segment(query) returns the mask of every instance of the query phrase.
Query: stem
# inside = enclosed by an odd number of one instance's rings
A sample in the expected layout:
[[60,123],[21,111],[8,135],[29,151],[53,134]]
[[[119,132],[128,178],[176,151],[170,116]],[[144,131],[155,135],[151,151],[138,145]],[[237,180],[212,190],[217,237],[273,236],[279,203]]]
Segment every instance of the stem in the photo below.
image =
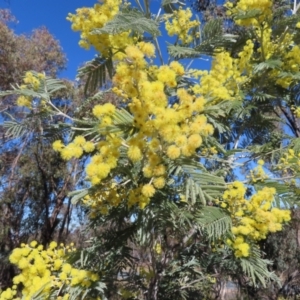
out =
[[263,35],[264,29],[261,25],[260,27],[260,30],[261,34],[260,38],[261,48],[262,60],[265,61],[264,44],[263,46]]
[[49,99],[48,103],[52,108],[58,112],[58,116],[59,115],[65,116],[64,117],[69,119],[73,121],[76,119],[74,119],[61,111],[54,105],[52,103],[50,99]]
[[71,127],[72,130],[83,131],[87,131],[92,129],[90,128],[83,128]]
[[163,59],[159,44],[156,36],[154,39],[155,46],[157,50],[160,60],[160,62],[163,66],[164,64]]
[[145,12],[144,11],[139,1],[140,0],[135,0],[135,1],[138,5],[141,11],[141,12]]
[[[296,175],[292,176],[290,176],[275,178],[271,178],[269,179],[279,181],[291,179],[295,178]],[[251,184],[251,181],[245,180],[243,181],[239,181],[239,182],[247,184],[250,182]],[[229,185],[235,183],[233,182],[226,182],[226,185]]]
[[150,17],[151,15],[150,11],[149,2],[148,0],[144,0],[144,4],[145,8],[146,17]]
[[294,8],[292,10],[292,14],[295,15],[300,7],[300,3],[298,4],[297,5],[297,0],[294,0]]
[[156,21],[160,15],[161,11],[161,8],[159,8],[159,10],[155,18]]

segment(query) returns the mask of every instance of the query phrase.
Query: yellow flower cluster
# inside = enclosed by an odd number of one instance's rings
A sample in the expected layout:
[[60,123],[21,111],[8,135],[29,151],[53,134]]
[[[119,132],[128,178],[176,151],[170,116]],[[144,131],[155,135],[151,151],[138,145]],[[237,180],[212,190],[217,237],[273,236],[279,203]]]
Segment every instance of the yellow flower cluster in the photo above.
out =
[[86,168],[86,172],[92,184],[94,185],[98,184],[109,175],[110,171],[117,166],[117,162],[120,155],[119,149],[121,145],[121,138],[115,137],[107,136],[105,141],[102,141],[97,144],[97,150],[95,154],[91,158],[90,162]]
[[207,148],[203,148],[201,151],[201,155],[206,156],[212,156],[218,153],[218,151],[214,145],[213,147]]
[[[82,270],[74,268],[66,262],[66,256],[67,254],[76,250],[73,244],[65,247],[62,243],[59,247],[56,242],[51,242],[48,249],[43,249],[43,245],[38,245],[37,241],[33,241],[28,245],[22,244],[20,248],[15,248],[9,258],[10,262],[16,265],[21,271],[21,273],[13,278],[13,287],[3,291],[0,295],[0,300],[20,299],[22,298],[16,297],[18,285],[22,285],[22,295],[24,300],[30,300],[35,293],[39,291],[45,295],[49,295],[50,290],[60,290],[63,295],[63,287],[68,286],[75,286],[80,285],[86,288],[99,279],[98,275],[89,271]],[[66,300],[70,297],[66,292],[64,295],[57,298],[60,299]]]
[[252,40],[248,40],[247,39],[246,44],[243,48],[243,49],[238,55],[239,59],[237,61],[237,67],[241,74],[246,74],[249,76],[251,75],[253,70],[252,69],[251,61],[253,54],[254,44]]
[[162,252],[162,247],[160,243],[158,241],[153,248],[156,253],[156,254],[160,255]]
[[108,57],[112,53],[116,60],[124,58],[122,52],[128,44],[132,44],[133,39],[128,31],[113,35],[104,33],[100,34],[95,34],[91,32],[95,29],[102,29],[106,23],[113,19],[118,12],[122,1],[120,0],[106,0],[101,4],[95,4],[93,8],[81,8],[76,10],[76,14],[68,14],[67,20],[72,21],[72,30],[81,32],[81,38],[79,45],[87,50],[91,45],[105,57]]
[[89,216],[92,218],[98,216],[99,212],[104,215],[107,214],[110,207],[117,207],[120,203],[126,196],[127,195],[127,191],[114,183],[108,188],[108,187],[98,190],[93,194],[85,196],[83,200],[82,201],[84,205],[85,205],[89,208],[90,212]]
[[195,20],[191,21],[192,14],[191,10],[189,8],[185,9],[180,8],[180,9],[175,11],[171,19],[171,23],[169,20],[166,21],[165,26],[167,32],[169,36],[177,35],[179,40],[184,44],[188,44],[192,42],[193,38],[193,35],[191,34],[191,30],[196,27],[200,25],[199,21]]
[[17,98],[17,103],[16,101],[17,106],[31,108],[32,106],[32,101],[31,97],[27,96],[24,96],[22,95]]
[[[201,113],[204,109],[205,101],[203,97],[195,97],[182,88],[177,90],[178,103],[173,106],[169,106],[166,88],[177,88],[177,78],[185,74],[184,66],[175,61],[163,66],[148,66],[147,59],[155,56],[155,48],[153,44],[130,37],[130,32],[112,35],[104,34],[93,34],[92,29],[101,28],[119,12],[121,1],[117,0],[105,0],[102,5],[97,4],[92,8],[84,8],[77,10],[76,15],[69,14],[68,19],[73,23],[72,28],[77,31],[81,31],[81,45],[87,48],[92,44],[102,55],[107,56],[111,53],[119,53],[113,58],[117,60],[116,71],[113,80],[113,92],[127,102],[134,119],[135,135],[125,141],[117,134],[104,134],[101,142],[96,145],[96,150],[85,170],[93,186],[100,184],[116,166],[120,155],[120,148],[127,148],[127,156],[132,163],[142,163],[143,176],[150,181],[130,191],[127,197],[129,207],[136,204],[143,208],[147,205],[157,190],[163,188],[166,183],[166,168],[162,158],[164,153],[171,159],[176,159],[181,156],[192,156],[202,144],[202,138],[212,134],[213,128]],[[200,24],[196,21],[190,21],[192,14],[190,9],[185,10],[179,9],[173,16],[172,21],[166,20],[166,29],[170,35],[176,34],[183,43],[191,42],[191,29]],[[120,202],[125,195],[116,191],[116,187],[85,199],[86,203],[92,205],[91,215],[95,214],[94,207],[97,203],[102,213],[106,213],[110,206],[114,206]],[[115,109],[111,104],[96,105],[92,112],[99,120],[100,129],[113,123],[113,116]],[[66,146],[57,141],[53,146],[66,159],[73,157],[79,157],[83,154],[81,147],[73,142]]]
[[267,21],[269,19],[270,21],[270,17],[272,14],[272,7],[273,1],[271,0],[240,0],[234,6],[232,2],[228,2],[224,5],[228,8],[229,15],[236,14],[245,14],[250,11],[252,10],[256,10],[260,12],[259,15],[251,18],[244,18],[236,20],[237,25],[242,25],[246,26],[253,25],[255,26]]
[[[262,54],[263,59],[270,59],[274,56],[280,55],[282,63],[281,65],[281,69],[276,68],[270,71],[270,78],[274,79],[275,83],[286,89],[290,87],[294,80],[293,75],[299,71],[300,57],[300,48],[293,43],[294,34],[286,33],[279,37],[274,38],[272,35],[272,29],[270,24],[266,24],[259,30],[257,30],[257,35],[258,39],[262,41],[262,46],[259,47],[258,52]],[[282,77],[282,71],[286,73]]]
[[30,86],[36,91],[37,91],[40,86],[40,80],[46,79],[45,78],[45,74],[43,73],[39,73],[36,75],[29,71],[28,73],[27,71],[23,80],[25,85]]
[[266,238],[268,233],[270,233],[282,230],[282,224],[290,220],[290,211],[276,208],[272,208],[272,204],[276,191],[274,188],[265,187],[261,190],[260,190],[248,200],[244,198],[246,191],[246,189],[243,183],[237,181],[229,185],[223,196],[224,202],[220,205],[229,211],[233,223],[232,232],[235,237],[234,239],[228,239],[227,244],[233,248],[236,257],[245,257],[249,256],[251,249],[251,244]]
[[[244,72],[250,78],[253,74],[253,64],[248,64],[249,61],[265,61],[272,58],[277,59],[280,55],[282,63],[281,68],[274,68],[268,72],[270,77],[274,82],[284,88],[289,88],[294,80],[293,74],[297,73],[299,70],[300,56],[300,48],[294,44],[293,40],[295,33],[285,32],[280,36],[273,36],[272,22],[273,18],[272,7],[273,1],[269,0],[241,0],[234,4],[228,1],[225,6],[228,8],[228,12],[233,15],[246,13],[252,10],[256,10],[260,12],[258,16],[240,19],[236,20],[237,25],[250,26],[254,28],[256,33],[255,40],[259,46],[256,53],[261,55],[259,59],[257,55],[253,55],[253,41],[249,40],[241,53],[239,53],[239,58],[236,63],[240,72]],[[284,71],[286,75],[282,76],[282,71]]]
[[[165,91],[166,88],[172,88],[177,86],[176,77],[184,75],[184,67],[179,63],[174,61],[170,65],[148,68],[147,63],[144,58],[145,54],[138,44],[137,46],[129,46],[126,51],[128,59],[118,64],[116,74],[113,79],[115,88],[124,92],[124,99],[128,99],[130,111],[134,118],[134,124],[138,131],[137,135],[128,141],[129,147],[129,155],[134,161],[138,161],[145,157],[151,158],[153,152],[165,152],[171,159],[175,159],[181,155],[190,156],[195,153],[196,149],[202,145],[202,136],[212,135],[213,131],[212,125],[207,124],[205,116],[200,114],[204,108],[205,102],[204,98],[191,95],[184,89],[178,89],[177,94],[178,102],[172,106],[168,104],[168,96]],[[149,80],[150,75],[152,80]]]
[[[45,74],[41,73],[37,73],[36,75],[29,71],[27,71],[23,79],[23,83],[25,83],[20,86],[22,90],[26,88],[35,90],[36,92],[39,88],[41,83],[41,80],[45,79]],[[22,95],[18,97],[16,102],[18,106],[23,106],[31,109],[32,107],[32,97]],[[46,103],[42,99],[41,104],[43,105]]]
[[128,207],[130,207],[136,204],[138,204],[141,209],[142,209],[147,205],[148,205],[150,201],[150,197],[154,195],[155,191],[155,188],[150,184],[146,184],[148,185],[141,186],[138,188],[130,190],[128,198]]
[[262,160],[258,160],[257,164],[258,164],[254,169],[250,171],[250,177],[252,182],[263,181],[268,178],[267,174],[265,172],[263,167],[264,163],[264,161]]
[[231,57],[229,53],[225,51],[218,53],[213,60],[210,72],[204,71],[200,73],[201,78],[200,83],[193,87],[193,93],[201,95],[207,99],[211,99],[215,102],[219,102],[223,100],[234,100],[241,99],[240,91],[242,85],[246,83],[249,79],[245,71],[249,69],[249,65],[248,63],[253,51],[253,45],[251,41],[249,41],[242,52],[239,53],[239,58],[235,59]]
[[73,141],[66,146],[63,144],[61,140],[56,140],[53,144],[53,149],[61,154],[62,158],[66,160],[70,160],[72,158],[80,158],[83,154],[84,152],[88,153],[93,152],[95,148],[94,143],[90,141],[86,141],[86,139],[82,136],[77,136]]
[[[177,86],[176,78],[184,74],[184,67],[177,62],[159,67],[148,67],[145,57],[154,56],[154,48],[152,44],[143,42],[128,46],[125,50],[126,59],[118,63],[113,81],[114,85],[113,91],[128,102],[128,106],[133,117],[136,134],[128,140],[121,143],[119,138],[115,135],[114,139],[119,143],[107,143],[106,148],[110,146],[110,150],[107,154],[111,156],[119,153],[118,147],[127,147],[127,156],[133,163],[142,162],[144,178],[149,178],[151,183],[139,187],[131,191],[128,200],[128,206],[138,204],[142,208],[149,203],[151,197],[155,194],[155,190],[163,188],[165,184],[166,168],[162,160],[164,153],[171,159],[176,159],[181,156],[191,156],[202,144],[202,137],[213,134],[213,127],[207,123],[206,117],[200,113],[204,110],[205,98],[192,96],[184,89],[177,89],[178,102],[171,107],[168,102],[168,96],[165,91],[166,87],[173,88]],[[94,156],[87,168],[87,173],[91,177],[90,169],[95,169]],[[107,168],[107,172],[100,179],[104,179],[112,168]],[[107,141],[112,139],[108,135]]]
[[[299,67],[300,63],[300,50],[299,46],[293,46],[291,50],[290,51],[286,51],[282,53],[284,63],[282,67],[282,68],[287,74],[291,73],[292,74],[298,73],[300,69]],[[291,85],[294,80],[292,75],[287,75],[285,76],[277,79],[276,83],[280,85],[285,88],[287,88]],[[291,40],[290,44],[292,41],[292,37],[291,36]]]
[[[262,54],[262,59],[265,60],[270,59],[274,56],[280,55],[282,63],[281,70],[277,68],[270,71],[270,78],[274,79],[275,83],[285,88],[289,88],[294,80],[292,74],[299,72],[300,54],[300,50],[298,46],[294,45],[293,39],[295,35],[290,33],[285,33],[279,37],[272,37],[272,28],[270,23],[263,23],[259,28],[258,26],[256,31],[257,37],[261,44],[261,45],[258,49],[258,53]],[[287,75],[281,76],[283,70]]]
[[[210,72],[200,72],[196,73],[201,76],[201,80],[200,84],[195,86],[193,90],[196,94],[200,94],[206,97],[210,97],[215,101],[239,99],[241,87],[253,78],[253,68],[256,64],[249,64],[249,61],[258,61],[258,57],[254,53],[254,44],[252,40],[248,40],[242,51],[239,53],[237,58],[232,58],[229,53],[222,51],[215,56]],[[298,46],[290,47],[293,43],[293,35],[289,33],[285,33],[282,37],[272,37],[272,31],[271,24],[264,20],[264,22],[254,26],[256,30],[256,39],[260,45],[257,51],[261,56],[262,61],[269,59],[274,55],[280,55],[283,61],[282,68],[287,74],[295,74],[299,69],[300,57],[300,51]],[[293,75],[280,76],[282,70],[276,69],[272,69],[269,74],[276,84],[280,85],[285,88],[289,87],[293,80]]]
[[300,107],[296,107],[292,106],[291,109],[294,115],[298,118],[300,118]]
[[[204,110],[205,102],[203,96],[196,97],[192,95],[185,89],[177,89],[178,104],[169,105],[166,89],[177,87],[177,78],[185,74],[184,67],[179,63],[174,61],[169,64],[158,67],[154,66],[149,67],[146,59],[155,56],[155,49],[152,43],[138,42],[134,45],[128,45],[124,51],[125,56],[123,60],[118,62],[113,80],[113,91],[126,102],[133,117],[133,124],[136,133],[127,140],[123,140],[122,136],[117,133],[111,134],[103,134],[103,140],[95,145],[96,150],[85,170],[93,186],[100,184],[117,165],[121,148],[127,149],[127,156],[132,163],[142,163],[142,169],[145,178],[149,178],[149,182],[131,191],[128,197],[128,207],[137,204],[143,209],[154,195],[157,189],[163,188],[166,183],[166,168],[162,158],[165,154],[169,158],[174,160],[181,156],[192,156],[202,144],[202,138],[213,134],[213,127],[207,121],[206,117],[200,113]],[[111,104],[95,105],[93,113],[99,120],[100,129],[114,122],[115,107]],[[61,152],[63,158],[80,157],[82,153],[82,146],[73,142],[66,146],[57,141],[53,146],[56,150]],[[100,197],[105,208],[100,209],[106,213],[109,208],[109,202],[113,206],[121,200],[115,201],[113,197],[108,197],[109,201],[102,201],[104,197]],[[98,194],[92,201],[99,203]]]
[[278,164],[277,167],[279,170],[283,170],[284,175],[289,175],[294,174],[300,171],[300,153],[296,154],[294,150],[292,149],[287,149],[289,150],[285,151],[280,159]]

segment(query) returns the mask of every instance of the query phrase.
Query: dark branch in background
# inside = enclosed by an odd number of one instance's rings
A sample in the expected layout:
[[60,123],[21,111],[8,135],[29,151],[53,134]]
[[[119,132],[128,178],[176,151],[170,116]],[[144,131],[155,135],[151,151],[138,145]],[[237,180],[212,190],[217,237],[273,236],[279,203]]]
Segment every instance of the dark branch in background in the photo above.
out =
[[285,117],[288,122],[288,124],[290,128],[293,132],[296,137],[300,137],[300,129],[293,115],[289,112],[288,112],[286,108],[282,106],[280,106],[280,109],[282,113],[283,113]]

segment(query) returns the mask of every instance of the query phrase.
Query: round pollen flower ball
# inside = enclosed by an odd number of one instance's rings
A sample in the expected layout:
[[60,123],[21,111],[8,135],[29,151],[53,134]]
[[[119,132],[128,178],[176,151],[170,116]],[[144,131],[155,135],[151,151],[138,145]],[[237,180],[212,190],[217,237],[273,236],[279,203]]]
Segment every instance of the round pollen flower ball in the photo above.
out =
[[70,264],[66,263],[62,265],[62,271],[67,274],[71,273],[72,269],[72,266]]
[[171,159],[175,159],[179,157],[180,155],[180,148],[179,148],[174,145],[172,145],[168,147],[167,152],[167,156]]
[[146,178],[149,178],[153,176],[153,171],[150,165],[146,165],[143,169],[143,173]]
[[113,104],[109,103],[105,103],[103,106],[104,113],[110,115],[114,114],[116,109],[116,108]]
[[56,140],[52,145],[53,149],[56,151],[61,151],[64,147],[64,145],[61,140]]
[[166,182],[164,177],[158,177],[154,179],[153,184],[155,187],[155,188],[160,189],[161,189],[165,186]]
[[194,148],[198,148],[202,143],[202,139],[200,135],[196,134],[192,134],[188,139],[188,145],[192,146]]
[[53,249],[57,248],[57,243],[54,241],[52,241],[49,246],[49,249],[53,250]]
[[33,240],[35,241],[33,241],[30,243],[30,247],[35,248],[37,245],[38,244],[37,241]]
[[76,145],[73,147],[73,155],[75,158],[79,158],[83,155],[83,151],[81,147]]
[[83,146],[83,150],[88,153],[93,152],[95,148],[95,146],[93,142],[87,141],[89,142],[86,142]]
[[65,160],[70,160],[73,156],[73,151],[69,148],[71,147],[66,147],[62,149],[61,152],[61,157]]
[[263,164],[264,166],[264,161],[261,159],[257,161],[258,165],[262,166]]
[[150,198],[151,197],[155,194],[155,189],[151,184],[147,184],[143,186],[142,190],[142,194],[145,196]]
[[187,143],[187,137],[184,135],[179,135],[175,140],[175,142],[178,147],[182,147],[186,145]]
[[82,136],[78,136],[74,139],[73,143],[78,146],[83,146],[86,142],[85,138]]
[[184,72],[184,68],[178,61],[174,61],[172,62],[171,62],[170,66],[172,70],[173,70],[177,73],[176,74],[180,75],[184,75],[185,71]]
[[144,42],[140,42],[139,44],[138,42],[138,46],[141,51],[148,57],[154,57],[155,55],[155,48],[153,44],[151,43]]
[[95,117],[100,118],[101,118],[101,117],[105,112],[102,105],[95,105],[93,109],[93,113]]
[[142,158],[142,153],[139,147],[134,145],[133,145],[129,147],[127,154],[129,158],[132,162],[136,162],[141,160]]

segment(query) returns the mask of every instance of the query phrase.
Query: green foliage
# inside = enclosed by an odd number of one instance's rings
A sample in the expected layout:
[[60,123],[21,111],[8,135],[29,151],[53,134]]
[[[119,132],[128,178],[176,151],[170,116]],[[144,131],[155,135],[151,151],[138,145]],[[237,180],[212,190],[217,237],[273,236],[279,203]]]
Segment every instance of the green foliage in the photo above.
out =
[[157,36],[161,35],[161,34],[158,28],[159,24],[154,20],[147,17],[141,12],[137,10],[130,10],[118,13],[113,20],[105,24],[105,26],[100,29],[95,29],[91,32],[94,34],[100,34],[105,33],[110,34],[114,34],[130,30],[139,34],[148,33],[153,36]]
[[197,220],[208,236],[208,238],[211,238],[215,240],[222,238],[225,235],[230,231],[232,223],[230,216],[225,214],[223,210],[217,207],[212,207],[206,206],[199,211]]
[[217,19],[207,22],[199,32],[200,36],[199,40],[196,41],[195,47],[187,47],[179,45],[168,45],[168,52],[170,56],[176,59],[191,58],[196,58],[202,55],[215,55],[222,47],[231,49],[235,43],[238,36],[231,34],[224,34],[222,26],[222,20]]
[[113,70],[113,66],[112,59],[110,58],[104,59],[99,56],[88,62],[82,67],[78,70],[78,75],[77,75],[79,79],[84,79],[85,81],[85,87],[84,92],[86,95],[90,95],[94,93],[99,87],[101,88],[106,82],[106,74],[108,74],[110,79],[112,78]]
[[255,287],[259,282],[264,288],[267,284],[266,277],[268,281],[269,280],[277,282],[278,285],[280,285],[278,277],[272,272],[268,272],[268,265],[270,265],[273,263],[271,261],[263,259],[260,256],[260,250],[258,249],[253,248],[251,257],[247,258],[242,258],[241,261],[241,266],[242,270],[248,277],[253,279],[253,283]]
[[13,120],[11,121],[5,121],[3,125],[6,131],[5,135],[9,138],[17,138],[21,137],[27,133],[28,132],[28,128],[25,127],[24,124],[20,124],[19,122]]

